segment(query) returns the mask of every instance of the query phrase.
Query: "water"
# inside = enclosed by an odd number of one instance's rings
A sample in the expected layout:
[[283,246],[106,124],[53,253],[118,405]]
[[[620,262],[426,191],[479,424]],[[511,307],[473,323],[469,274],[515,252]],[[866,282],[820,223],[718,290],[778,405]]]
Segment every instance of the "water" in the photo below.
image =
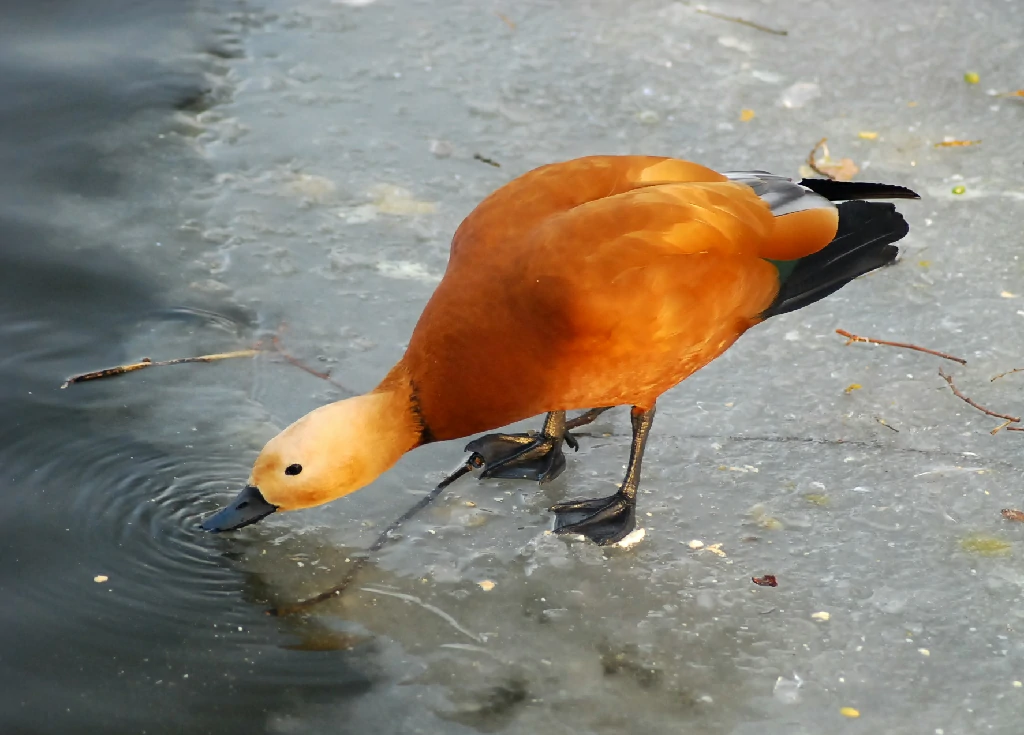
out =
[[210,495],[234,487],[248,469],[235,432],[202,438],[213,427],[197,403],[171,408],[185,396],[201,400],[204,386],[179,373],[146,390],[144,381],[89,385],[86,390],[58,390],[64,375],[140,356],[135,350],[191,350],[252,337],[243,311],[217,297],[183,296],[188,261],[206,250],[179,230],[183,191],[208,174],[176,127],[217,69],[218,58],[201,50],[219,42],[215,26],[202,32],[195,10],[152,2],[105,4],[103,12],[67,3],[59,9],[6,11],[0,47],[4,104],[0,110],[0,241],[0,335],[5,346],[0,362],[0,479],[3,497],[0,584],[6,602],[0,615],[0,730],[6,733],[145,732],[249,732],[263,728],[273,697],[308,702],[329,691],[333,701],[366,684],[357,662],[297,655],[284,648],[297,637],[262,614],[251,578],[228,561],[224,543],[196,532],[195,525]]
[[[0,732],[607,733],[1017,732],[1022,682],[1020,528],[999,518],[999,508],[1020,506],[1021,440],[950,395],[931,356],[843,343],[833,329],[924,344],[967,357],[967,369],[950,364],[962,389],[1000,411],[1019,407],[1019,374],[989,383],[990,376],[1021,364],[1022,268],[1018,260],[1022,103],[987,93],[1021,88],[1021,8],[996,0],[960,7],[905,3],[879,12],[864,4],[744,2],[712,9],[789,31],[778,37],[664,1],[514,4],[270,1],[255,3],[127,3],[8,11],[0,30],[0,337],[0,591]],[[901,206],[912,226],[900,265],[857,282],[823,303],[765,324],[661,402],[646,460],[640,512],[648,537],[632,551],[608,551],[546,535],[551,501],[607,494],[627,457],[627,423],[621,410],[600,419],[563,476],[542,491],[526,483],[461,481],[366,566],[348,595],[297,617],[274,619],[263,612],[333,586],[357,554],[461,458],[461,441],[415,451],[371,488],[321,509],[282,515],[228,537],[199,534],[197,519],[237,492],[262,441],[314,405],[372,387],[396,358],[445,264],[450,234],[481,197],[513,176],[541,163],[594,152],[676,154],[722,168],[758,167],[795,175],[811,146],[826,135],[834,157],[852,157],[869,177],[915,187],[926,200]],[[278,356],[156,369],[59,391],[67,374],[125,361],[243,349],[279,331],[284,346],[342,387],[298,371]],[[980,533],[1009,542],[1009,554],[985,557],[962,546]],[[946,136],[984,141],[969,148],[934,148]],[[779,588],[752,585],[764,572],[778,575]],[[688,543],[720,544],[725,557]]]

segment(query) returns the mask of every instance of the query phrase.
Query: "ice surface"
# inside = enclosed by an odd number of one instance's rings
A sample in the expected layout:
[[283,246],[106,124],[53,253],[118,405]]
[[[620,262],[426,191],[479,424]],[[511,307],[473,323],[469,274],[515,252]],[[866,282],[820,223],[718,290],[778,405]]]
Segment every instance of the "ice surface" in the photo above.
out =
[[[225,100],[196,118],[195,146],[218,175],[195,196],[210,272],[195,288],[217,284],[270,327],[285,320],[290,351],[333,366],[333,375],[353,391],[370,389],[399,355],[445,261],[452,231],[483,195],[536,165],[592,153],[672,154],[723,169],[763,169],[795,176],[815,142],[826,136],[833,156],[853,158],[865,179],[908,185],[925,197],[899,206],[912,225],[900,262],[807,309],[773,319],[744,336],[727,355],[662,398],[649,447],[639,505],[646,538],[631,550],[606,550],[549,535],[551,501],[608,494],[626,459],[628,422],[621,410],[602,418],[560,479],[544,490],[523,482],[463,480],[407,527],[362,574],[348,598],[323,604],[295,633],[301,640],[348,631],[374,682],[361,696],[273,715],[270,732],[729,733],[1017,733],[1024,700],[1022,526],[1002,520],[999,509],[1019,506],[1024,440],[952,396],[936,369],[950,370],[962,390],[986,406],[1020,415],[1022,374],[988,378],[1024,363],[1024,262],[1020,261],[1024,101],[992,95],[1024,87],[1024,4],[1011,0],[964,3],[732,2],[709,8],[787,31],[784,37],[697,12],[692,5],[664,0],[521,3],[265,0],[232,16],[243,54],[226,62],[216,80]],[[244,533],[244,567],[277,600],[293,600],[334,585],[351,557],[459,460],[462,442],[417,450],[371,488],[325,508],[277,517]],[[257,401],[278,427],[340,393],[326,384],[280,365],[238,402]],[[942,349],[970,361],[965,369],[924,354],[842,341],[835,328]],[[970,554],[959,542],[972,534],[996,535],[1012,545],[1004,556]],[[946,137],[984,141],[968,148],[935,148]],[[765,572],[778,576],[777,589],[752,585]]]

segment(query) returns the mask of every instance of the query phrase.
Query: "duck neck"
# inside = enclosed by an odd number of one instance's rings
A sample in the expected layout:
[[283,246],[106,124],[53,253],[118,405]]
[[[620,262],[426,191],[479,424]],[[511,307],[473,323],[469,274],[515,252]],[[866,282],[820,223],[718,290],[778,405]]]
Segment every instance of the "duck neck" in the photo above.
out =
[[414,448],[434,440],[423,418],[416,393],[416,388],[404,363],[400,361],[387,375],[381,383],[368,395],[375,397],[380,408],[382,422],[388,425],[380,427],[388,436],[396,450],[401,448],[401,455]]

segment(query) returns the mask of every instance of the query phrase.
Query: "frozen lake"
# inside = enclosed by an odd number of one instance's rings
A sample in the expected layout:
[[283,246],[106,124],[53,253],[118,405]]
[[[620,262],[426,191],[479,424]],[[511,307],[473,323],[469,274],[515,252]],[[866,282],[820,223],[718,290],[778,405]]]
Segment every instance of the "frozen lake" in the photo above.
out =
[[[10,350],[1,358],[0,487],[11,501],[0,513],[3,538],[0,728],[5,732],[534,733],[707,733],[724,735],[1017,733],[1024,700],[1024,525],[1003,519],[1000,509],[1021,507],[1024,437],[954,397],[937,370],[946,370],[963,393],[996,412],[1020,416],[1023,373],[991,377],[1024,364],[1024,264],[1019,257],[1024,206],[1024,99],[999,95],[1024,87],[1024,4],[1003,0],[970,3],[723,2],[706,10],[761,24],[756,28],[666,0],[517,3],[267,0],[109,15],[85,30],[71,14],[44,48],[38,19],[18,16],[19,41],[0,46],[12,86],[58,90],[8,98],[13,143],[0,156],[23,167],[4,179],[1,327]],[[898,261],[810,307],[758,325],[721,358],[661,399],[644,466],[639,519],[647,537],[631,550],[610,550],[550,535],[552,501],[609,494],[628,456],[629,417],[623,408],[602,416],[553,484],[462,479],[368,563],[346,595],[289,618],[266,617],[263,610],[331,588],[378,533],[462,460],[464,440],[417,449],[371,487],[323,508],[276,516],[236,534],[201,535],[195,523],[238,491],[262,442],[314,406],[372,388],[402,353],[413,324],[445,267],[451,234],[479,200],[512,178],[541,164],[594,153],[672,155],[723,170],[759,168],[794,177],[822,137],[833,159],[851,158],[863,179],[911,186],[923,199],[898,205],[912,226]],[[280,329],[287,352],[332,375],[342,389],[296,369],[277,356],[153,370],[58,391],[66,374],[125,361],[244,349]],[[927,346],[966,359],[967,366],[893,347],[846,343],[833,330]],[[68,109],[51,105],[64,79]],[[766,573],[778,577],[775,589],[751,583]]]

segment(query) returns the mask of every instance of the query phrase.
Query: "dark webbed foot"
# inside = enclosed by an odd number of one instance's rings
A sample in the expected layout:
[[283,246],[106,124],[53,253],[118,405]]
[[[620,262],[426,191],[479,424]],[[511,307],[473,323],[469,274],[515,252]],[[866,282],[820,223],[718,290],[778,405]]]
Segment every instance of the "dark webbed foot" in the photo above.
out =
[[491,434],[480,437],[466,445],[466,451],[478,453],[484,459],[484,468],[481,473],[481,477],[490,478],[521,479],[545,482],[555,479],[565,468],[566,462],[562,448],[562,438],[553,438],[532,432],[524,434]]
[[483,459],[484,467],[480,477],[489,478],[524,479],[544,483],[554,479],[565,469],[566,463],[562,446],[563,442],[576,451],[579,446],[576,438],[568,431],[591,422],[608,408],[590,409],[570,422],[565,421],[565,411],[550,412],[547,416],[542,431],[517,434],[489,434],[478,438],[466,445],[466,451],[478,453]]
[[619,491],[610,497],[558,503],[550,507],[550,511],[556,514],[554,533],[570,533],[581,534],[600,545],[610,545],[622,540],[635,529],[635,508],[643,455],[655,412],[653,404],[648,410],[634,406],[631,411],[631,421],[633,436],[629,461],[624,479]]
[[635,498],[628,498],[620,492],[609,497],[565,502],[556,504],[550,507],[550,511],[556,514],[554,533],[566,533],[581,534],[600,545],[611,545],[621,540],[635,529]]

